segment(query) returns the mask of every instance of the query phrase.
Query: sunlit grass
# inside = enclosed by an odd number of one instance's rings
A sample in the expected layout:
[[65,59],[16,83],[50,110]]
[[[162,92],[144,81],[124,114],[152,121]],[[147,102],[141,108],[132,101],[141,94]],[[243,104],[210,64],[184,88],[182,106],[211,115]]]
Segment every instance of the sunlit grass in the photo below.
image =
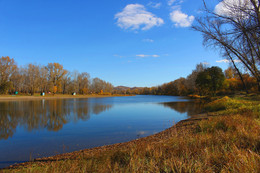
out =
[[247,99],[235,99],[225,97],[214,101],[206,105],[206,110],[211,112],[211,116],[206,120],[185,122],[178,127],[174,127],[170,132],[169,137],[156,141],[142,141],[119,147],[116,147],[111,150],[106,150],[93,153],[89,152],[83,152],[74,156],[69,159],[45,162],[36,162],[10,170],[16,172],[242,172],[260,172],[260,101],[251,101]]

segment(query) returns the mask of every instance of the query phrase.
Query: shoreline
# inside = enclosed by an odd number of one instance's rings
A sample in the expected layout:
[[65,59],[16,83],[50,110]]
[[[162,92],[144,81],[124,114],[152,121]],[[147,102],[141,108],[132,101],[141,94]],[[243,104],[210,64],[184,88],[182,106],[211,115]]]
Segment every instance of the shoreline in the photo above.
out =
[[65,153],[47,157],[37,158],[32,161],[14,164],[0,170],[10,170],[15,169],[22,166],[22,167],[26,167],[36,163],[48,164],[52,162],[68,160],[74,160],[81,157],[82,155],[85,156],[93,156],[98,155],[102,153],[119,149],[128,149],[132,147],[130,146],[137,145],[142,145],[146,143],[155,144],[155,143],[159,143],[163,140],[166,140],[176,135],[181,131],[188,128],[192,129],[194,124],[198,121],[199,121],[207,119],[210,115],[205,114],[198,114],[194,117],[179,121],[179,122],[167,129],[155,134],[141,138],[140,138],[125,142],[112,144],[111,145],[107,145],[91,148]]
[[21,95],[15,96],[17,95],[0,95],[0,102],[3,101],[15,101],[32,100],[40,100],[47,99],[45,100],[54,99],[63,99],[80,98],[97,98],[112,97],[116,97],[131,96],[135,96],[133,95],[123,95],[119,94],[109,95],[100,95],[96,94],[90,95],[78,95],[72,96],[74,95],[67,95],[57,94],[55,95],[48,95],[44,96],[36,95],[32,96],[26,95],[19,96]]
[[215,99],[207,104],[205,108],[206,113],[202,114],[197,114],[197,116],[180,121],[171,127],[156,134],[134,140],[127,142],[81,150],[52,156],[34,159],[27,162],[14,164],[1,170],[0,172],[102,172],[256,172],[260,170],[259,143],[259,137],[260,126],[259,122],[260,116],[260,111],[259,107],[260,101],[259,97],[238,97],[230,98],[226,96],[218,99]]

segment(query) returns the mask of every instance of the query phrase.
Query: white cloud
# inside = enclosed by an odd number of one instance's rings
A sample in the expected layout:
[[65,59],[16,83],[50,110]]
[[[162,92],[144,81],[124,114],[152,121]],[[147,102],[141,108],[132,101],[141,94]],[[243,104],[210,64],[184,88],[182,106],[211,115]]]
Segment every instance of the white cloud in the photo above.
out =
[[154,54],[156,55],[149,55],[141,54],[137,54],[139,55],[135,55],[140,58],[152,57],[156,58],[161,56]]
[[148,12],[144,6],[140,4],[129,4],[124,8],[122,12],[120,12],[115,15],[115,19],[117,19],[117,25],[122,28],[125,29],[137,30],[141,28],[141,30],[146,30],[150,29],[155,26],[159,26],[163,24],[164,23],[163,19],[160,18],[156,16],[150,12]]
[[[216,61],[218,63],[230,63],[231,61],[227,59],[225,59]],[[239,60],[234,60],[234,62],[238,63],[242,62]]]
[[170,18],[172,21],[173,22],[174,22],[176,27],[190,27],[192,24],[195,18],[195,17],[191,15],[192,16],[189,16],[181,11],[179,8],[178,10],[174,10],[174,11],[170,13]]
[[221,60],[215,61],[218,63],[229,63],[230,61],[226,59]]
[[153,43],[155,41],[151,39],[144,39],[141,41],[146,42]]
[[149,2],[147,5],[153,8],[159,9],[161,7],[162,3]]
[[234,10],[234,8],[242,8],[242,10],[245,6],[248,9],[253,9],[253,5],[251,4],[249,0],[223,0],[215,6],[215,12],[220,15],[233,16],[240,16],[242,15],[244,17],[248,15],[246,12],[241,13],[241,10]]

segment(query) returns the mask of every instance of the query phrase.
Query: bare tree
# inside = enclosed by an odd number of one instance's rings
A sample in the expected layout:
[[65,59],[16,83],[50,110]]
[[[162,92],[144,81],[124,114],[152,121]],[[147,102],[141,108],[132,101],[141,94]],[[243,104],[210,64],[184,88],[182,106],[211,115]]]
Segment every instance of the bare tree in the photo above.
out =
[[77,70],[74,70],[71,74],[71,78],[72,82],[71,80],[72,84],[72,88],[73,88],[72,92],[74,92],[78,93],[79,89],[79,83],[78,79],[79,73]]
[[103,83],[104,81],[98,78],[95,78],[92,80],[91,87],[92,92],[96,93],[100,93],[103,88]]
[[40,90],[41,92],[45,92],[47,91],[48,81],[48,68],[46,66],[42,66],[38,68],[40,68],[40,74],[39,79],[40,77],[39,84]]
[[40,67],[37,65],[32,64],[28,64],[26,68],[26,83],[30,92],[31,95],[35,95],[34,94],[36,90],[40,85],[39,86],[40,82]]
[[220,49],[223,56],[231,61],[236,69],[235,63],[242,63],[245,68],[256,78],[258,87],[258,91],[260,91],[260,26],[260,0],[224,0],[220,2],[214,10],[210,10],[206,4],[205,0],[203,0],[205,8],[206,16],[197,19],[197,23],[192,28],[202,33],[204,38],[204,45],[208,46],[212,46]]
[[71,82],[71,75],[69,71],[68,73],[63,76],[61,80],[62,89],[62,93],[64,94],[69,92],[68,89],[69,85]]

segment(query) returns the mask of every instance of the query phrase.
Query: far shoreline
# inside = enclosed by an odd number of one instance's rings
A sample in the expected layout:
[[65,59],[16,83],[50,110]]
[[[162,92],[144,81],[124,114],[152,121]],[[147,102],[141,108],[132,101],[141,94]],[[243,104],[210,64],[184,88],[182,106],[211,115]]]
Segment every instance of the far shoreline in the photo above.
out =
[[111,97],[115,97],[132,96],[136,96],[134,95],[127,95],[121,94],[103,95],[96,94],[84,95],[72,95],[64,94],[66,95],[60,94],[50,95],[42,96],[38,94],[36,94],[32,96],[28,95],[0,95],[0,102],[5,101],[15,101],[32,100],[43,100],[60,99],[64,99],[81,98],[98,98]]

